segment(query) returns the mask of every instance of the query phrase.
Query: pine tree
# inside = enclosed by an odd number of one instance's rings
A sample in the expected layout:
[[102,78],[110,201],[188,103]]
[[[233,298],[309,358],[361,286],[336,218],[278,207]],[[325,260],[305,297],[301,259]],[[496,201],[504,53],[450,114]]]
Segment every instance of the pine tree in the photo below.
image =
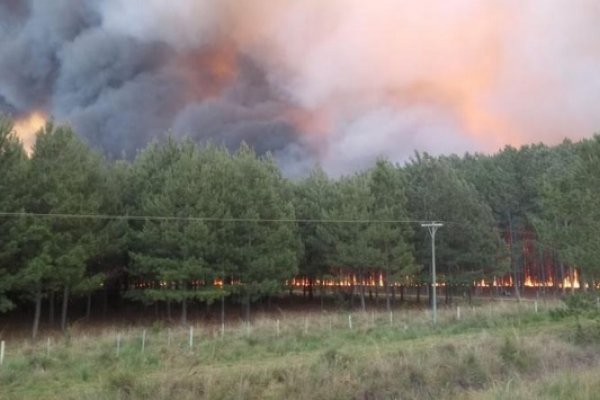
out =
[[[446,280],[447,285],[471,285],[476,280],[483,278],[490,278],[494,275],[502,274],[506,271],[505,256],[500,239],[491,210],[483,200],[473,186],[460,177],[447,161],[435,159],[425,154],[419,156],[405,168],[409,184],[408,197],[412,218],[416,220],[437,221],[447,222],[436,237],[437,263],[441,279]],[[430,247],[428,234],[423,229],[416,237],[417,260],[422,265],[430,265]]]
[[[299,231],[302,243],[302,248],[299,269],[299,273],[311,283],[308,287],[310,297],[312,298],[314,283],[318,278],[322,283],[324,279],[331,278],[331,255],[333,251],[334,244],[328,230],[321,221],[327,219],[332,205],[333,185],[321,168],[315,168],[308,177],[298,182],[294,187],[294,205],[296,217],[303,222],[299,222]],[[321,303],[323,306],[323,287],[320,288]]]
[[[210,194],[203,191],[199,172],[202,167],[196,145],[189,143],[180,145],[171,140],[164,146],[160,147],[156,145],[147,150],[139,156],[135,167],[141,190],[139,194],[139,213],[154,218],[145,220],[132,236],[131,264],[128,271],[138,279],[137,285],[144,288],[130,290],[129,297],[148,303],[161,301],[181,303],[182,309],[181,320],[182,324],[187,324],[187,305],[190,300],[210,300],[217,295],[212,285],[215,274],[206,261],[206,257],[211,241],[211,237],[207,224],[201,218],[203,199]],[[147,181],[152,181],[152,185],[143,185]]]
[[[369,209],[370,220],[383,222],[374,222],[370,224],[367,233],[370,244],[374,251],[374,263],[384,274],[384,284],[387,310],[390,310],[390,281],[402,280],[405,276],[414,275],[417,271],[412,247],[413,231],[411,223],[407,222],[410,218],[407,207],[406,184],[397,170],[387,160],[378,160],[375,167],[369,173],[369,187],[371,195],[371,203]],[[405,221],[403,222],[390,222],[392,221]]]
[[[23,183],[27,172],[28,161],[22,145],[14,133],[12,121],[6,117],[0,116],[0,212],[22,212],[24,206],[22,202],[24,187]],[[18,239],[23,229],[23,221],[9,216],[0,216],[0,314],[15,307],[14,302],[8,297],[8,293],[16,282],[14,280],[20,256]]]
[[[91,287],[99,287],[103,276],[89,274],[88,263],[100,251],[95,233],[102,223],[98,220],[76,217],[80,215],[92,215],[98,213],[102,179],[101,174],[101,158],[80,140],[69,127],[54,127],[51,123],[38,133],[31,160],[27,178],[26,211],[37,214],[48,215],[48,217],[31,217],[27,219],[27,226],[22,238],[21,252],[24,266],[20,269],[18,278],[20,287],[32,296],[35,302],[35,310],[33,336],[37,335],[42,297],[46,294],[63,289],[61,324],[63,331],[66,326],[69,298],[72,292],[90,290]],[[63,217],[52,217],[57,214]]]

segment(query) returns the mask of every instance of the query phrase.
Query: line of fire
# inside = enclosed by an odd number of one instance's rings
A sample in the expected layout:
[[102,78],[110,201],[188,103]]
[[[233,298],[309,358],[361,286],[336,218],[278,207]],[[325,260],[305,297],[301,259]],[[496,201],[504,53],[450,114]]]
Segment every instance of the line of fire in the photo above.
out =
[[[561,264],[556,261],[551,253],[542,251],[536,247],[536,242],[533,236],[523,240],[522,256],[522,267],[518,273],[507,273],[501,276],[492,276],[457,285],[447,283],[451,277],[439,271],[437,287],[445,289],[447,301],[452,289],[462,288],[465,295],[471,296],[473,289],[475,295],[485,294],[512,295],[512,290],[515,286],[515,279],[522,295],[537,295],[541,292],[546,293],[580,289],[582,285],[578,268]],[[390,290],[390,295],[394,297],[399,296],[402,300],[405,294],[415,295],[419,300],[422,289],[428,290],[430,284],[420,276],[405,276],[389,279],[386,286],[386,275],[383,270],[375,268],[366,268],[360,273],[344,267],[331,268],[329,275],[319,277],[298,276],[284,282],[284,286],[290,291],[301,291],[304,296],[313,297],[314,291],[341,291],[352,294],[366,288],[370,297],[383,294],[387,286]],[[236,286],[244,283],[234,277],[215,278],[212,282],[197,280],[187,283],[186,287],[193,290],[209,287],[222,288],[226,286]],[[181,284],[177,282],[132,280],[122,284],[122,289],[176,288]],[[593,285],[600,288],[600,283],[594,281]]]

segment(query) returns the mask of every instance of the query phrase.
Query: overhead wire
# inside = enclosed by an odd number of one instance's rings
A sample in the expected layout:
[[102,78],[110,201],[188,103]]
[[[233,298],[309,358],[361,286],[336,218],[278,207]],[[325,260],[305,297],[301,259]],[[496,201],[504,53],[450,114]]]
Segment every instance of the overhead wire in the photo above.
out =
[[227,222],[270,222],[293,223],[356,223],[360,224],[375,223],[411,223],[418,224],[431,221],[427,220],[403,220],[391,219],[387,220],[369,219],[308,219],[286,218],[269,218],[209,217],[179,216],[136,215],[87,214],[63,213],[41,213],[19,212],[0,212],[0,217],[20,217],[74,219],[91,219],[114,220],[133,220],[142,221],[147,220],[170,221],[184,221]]

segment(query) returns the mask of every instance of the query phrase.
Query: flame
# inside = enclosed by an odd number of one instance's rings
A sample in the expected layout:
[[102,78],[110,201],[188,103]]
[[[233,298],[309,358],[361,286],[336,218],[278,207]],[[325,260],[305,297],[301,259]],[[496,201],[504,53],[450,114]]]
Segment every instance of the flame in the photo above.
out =
[[[385,288],[384,274],[380,271],[367,273],[361,278],[356,274],[343,269],[336,272],[335,277],[324,279],[315,279],[303,276],[298,276],[284,282],[285,286],[296,288],[303,288],[320,286],[346,288],[362,286],[370,288]],[[524,281],[520,282],[524,287],[532,288],[551,287],[578,289],[582,287],[579,271],[575,268],[571,268],[563,281],[558,283],[552,278],[541,280],[526,270]],[[508,274],[503,276],[495,276],[490,279],[483,278],[473,282],[474,287],[485,288],[495,287],[500,288],[511,288],[514,283],[512,275]],[[134,281],[131,285],[136,288],[176,288],[179,283],[170,281]],[[406,276],[397,281],[390,281],[388,285],[397,287],[401,286],[416,287],[427,285],[416,281],[413,276]],[[222,288],[226,282],[221,278],[216,278],[211,281],[197,280],[190,282],[193,289],[210,285],[217,288]],[[236,285],[243,284],[240,280],[232,277],[227,279],[227,284]],[[445,287],[447,283],[442,279],[436,283],[435,287]],[[593,287],[600,288],[600,283],[594,282]]]
[[[523,283],[523,287],[530,287],[534,288],[539,287],[547,287],[549,288],[557,286],[555,280],[551,277],[545,280],[539,279],[529,273],[526,273]],[[489,284],[484,278],[480,281],[475,281],[474,285],[478,287],[486,287],[490,286],[497,287],[513,287],[513,280],[511,275],[507,275],[503,277],[496,277],[495,275]],[[557,287],[563,288],[572,288],[577,289],[581,287],[579,273],[577,269],[573,269]]]
[[27,153],[30,154],[35,143],[36,138],[36,134],[46,123],[47,117],[42,111],[34,111],[26,116],[15,121],[14,128],[15,132],[22,142]]
[[572,274],[570,274],[564,278],[562,285],[564,285],[562,287],[566,288],[570,288],[577,289],[581,287],[579,278],[579,274],[577,270],[578,269],[574,269]]
[[213,286],[218,287],[220,288],[224,286],[224,282],[223,279],[219,278],[215,278],[213,282]]

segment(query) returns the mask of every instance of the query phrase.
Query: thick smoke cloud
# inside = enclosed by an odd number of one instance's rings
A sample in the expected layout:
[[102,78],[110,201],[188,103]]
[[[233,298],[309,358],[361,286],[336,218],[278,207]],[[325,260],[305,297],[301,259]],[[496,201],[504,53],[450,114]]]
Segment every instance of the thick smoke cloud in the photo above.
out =
[[171,135],[221,143],[235,149],[244,140],[261,152],[272,151],[288,174],[300,174],[317,161],[335,175],[366,166],[381,154],[402,162],[416,149],[437,153],[496,150],[506,144],[517,145],[537,141],[556,143],[566,136],[576,138],[592,135],[600,126],[600,24],[600,5],[594,0],[541,0],[490,2],[459,0],[451,2],[382,0],[370,3],[359,0],[307,0],[299,2],[284,0],[180,0],[168,3],[162,0],[0,0],[0,111],[22,119],[39,112],[74,126],[84,137],[113,157],[132,156],[151,139]]

